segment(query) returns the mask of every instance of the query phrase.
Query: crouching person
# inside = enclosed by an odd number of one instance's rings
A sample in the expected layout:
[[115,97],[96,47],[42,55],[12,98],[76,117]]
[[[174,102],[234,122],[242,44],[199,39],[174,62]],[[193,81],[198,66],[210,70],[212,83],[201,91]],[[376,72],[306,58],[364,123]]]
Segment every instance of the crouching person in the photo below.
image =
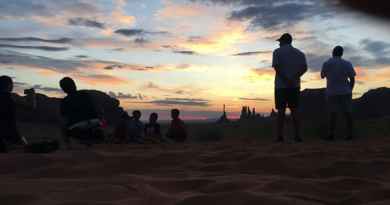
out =
[[71,138],[74,138],[80,141],[80,143],[90,147],[93,144],[104,140],[104,136],[103,131],[101,128],[102,122],[97,111],[93,102],[88,93],[82,91],[78,91],[75,82],[70,77],[64,77],[60,82],[60,86],[67,95],[61,102],[60,109],[61,114],[64,120],[64,132],[63,134],[65,143],[68,149],[71,149]]

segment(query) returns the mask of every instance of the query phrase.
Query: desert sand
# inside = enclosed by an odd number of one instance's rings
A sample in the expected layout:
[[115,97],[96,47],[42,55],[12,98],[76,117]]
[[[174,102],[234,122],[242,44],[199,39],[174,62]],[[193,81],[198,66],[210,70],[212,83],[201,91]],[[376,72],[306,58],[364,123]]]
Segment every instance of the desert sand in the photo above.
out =
[[72,151],[63,150],[50,154],[31,154],[15,153],[0,155],[0,205],[107,205],[136,204],[181,205],[214,204],[240,205],[249,204],[286,205],[290,204],[303,205],[330,204],[341,205],[354,204],[385,205],[390,204],[390,139],[376,138],[349,142],[340,141],[329,143],[314,140],[301,144],[275,144],[250,140],[226,140],[222,142],[207,144],[159,145],[98,145],[89,150],[80,149]]

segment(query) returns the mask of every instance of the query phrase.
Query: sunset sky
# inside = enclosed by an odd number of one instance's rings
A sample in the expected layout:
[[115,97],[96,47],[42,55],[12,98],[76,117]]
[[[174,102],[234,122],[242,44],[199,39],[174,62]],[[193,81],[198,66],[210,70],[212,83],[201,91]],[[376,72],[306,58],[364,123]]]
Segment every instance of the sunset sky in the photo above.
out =
[[273,106],[274,73],[271,68],[272,52],[279,45],[275,41],[282,33],[291,32],[295,39],[294,45],[306,53],[309,65],[309,71],[303,78],[302,88],[319,88],[325,86],[325,81],[319,78],[319,71],[323,62],[329,57],[332,49],[336,45],[342,45],[346,49],[345,58],[351,60],[358,73],[356,90],[353,96],[358,97],[369,89],[386,86],[390,86],[390,21],[363,13],[345,6],[337,0],[156,0],[32,0],[0,0],[0,63],[1,75],[11,75],[16,83],[15,91],[21,93],[23,89],[33,87],[39,92],[50,96],[63,97],[57,82],[64,76],[70,76],[75,79],[80,89],[95,89],[103,91],[121,100],[121,106],[129,110],[139,109],[147,112],[157,111],[166,117],[166,110],[176,107],[184,111],[185,118],[202,119],[218,117],[224,103],[231,116],[237,116],[243,104],[254,107],[260,112],[269,112]]

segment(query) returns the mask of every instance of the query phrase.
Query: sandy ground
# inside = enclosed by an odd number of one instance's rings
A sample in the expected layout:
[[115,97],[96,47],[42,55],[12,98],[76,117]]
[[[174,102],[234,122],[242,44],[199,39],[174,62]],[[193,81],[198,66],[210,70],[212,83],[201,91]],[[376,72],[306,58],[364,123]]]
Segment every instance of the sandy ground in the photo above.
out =
[[390,205],[390,139],[361,140],[350,143],[342,142],[328,143],[317,141],[300,144],[273,144],[264,142],[244,141],[228,141],[211,144],[159,145],[100,145],[88,150],[62,151],[52,154],[22,154],[14,153],[0,156],[0,205],[46,205],[89,205],[156,204],[160,205],[171,204],[183,205],[212,204],[242,205],[247,204],[285,205],[292,204],[301,205],[314,204],[357,205],[361,204],[380,205]]

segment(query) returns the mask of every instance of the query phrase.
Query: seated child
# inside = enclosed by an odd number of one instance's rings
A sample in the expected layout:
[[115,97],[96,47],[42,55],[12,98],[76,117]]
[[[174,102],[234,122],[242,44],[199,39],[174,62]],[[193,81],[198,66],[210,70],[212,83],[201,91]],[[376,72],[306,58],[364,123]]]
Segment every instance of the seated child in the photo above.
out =
[[173,109],[172,111],[171,109],[171,114],[172,120],[166,136],[168,138],[176,142],[182,142],[186,141],[187,137],[187,129],[183,121],[179,118],[180,112],[178,109]]

